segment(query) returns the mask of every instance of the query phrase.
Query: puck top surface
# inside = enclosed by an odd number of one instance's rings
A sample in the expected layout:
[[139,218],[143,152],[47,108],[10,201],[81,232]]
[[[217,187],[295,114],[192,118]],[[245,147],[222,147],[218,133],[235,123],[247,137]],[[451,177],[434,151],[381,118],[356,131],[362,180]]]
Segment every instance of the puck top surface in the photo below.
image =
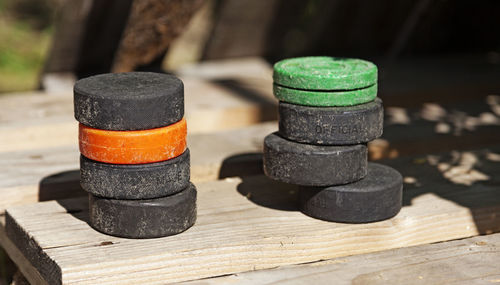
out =
[[184,88],[181,80],[172,75],[148,72],[130,72],[126,73],[103,74],[89,77],[77,81],[74,87],[74,97],[75,117],[79,122],[91,127],[108,130],[139,130],[163,127],[178,121],[184,116]]
[[274,65],[274,73],[273,75],[274,83],[280,85],[291,88],[310,90],[350,90],[368,87],[377,83],[377,69],[376,65],[368,61],[359,59],[319,56],[315,57],[304,57],[287,59],[280,61]]
[[129,131],[114,131],[91,128],[79,123],[79,144],[80,152],[89,159],[107,163],[120,164],[139,164],[156,162],[171,159],[180,155],[185,151],[186,147],[187,124],[185,118],[178,122],[165,127],[145,130]]
[[326,187],[325,190],[327,191],[346,192],[351,193],[355,192],[359,193],[368,192],[376,192],[385,191],[386,189],[395,187],[398,188],[402,187],[402,177],[400,173],[396,170],[388,166],[377,163],[370,163],[368,168],[367,175],[365,178],[351,184],[340,185],[330,188]]

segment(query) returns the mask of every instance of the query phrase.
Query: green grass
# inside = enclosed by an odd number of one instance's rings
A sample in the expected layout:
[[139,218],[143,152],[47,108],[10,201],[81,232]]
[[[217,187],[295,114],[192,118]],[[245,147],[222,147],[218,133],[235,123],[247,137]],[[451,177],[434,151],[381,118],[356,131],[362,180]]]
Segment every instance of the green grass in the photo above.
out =
[[7,92],[37,89],[39,76],[45,59],[50,42],[51,31],[50,27],[40,32],[26,23],[8,16],[8,11],[6,11],[4,1],[0,1],[0,92]]

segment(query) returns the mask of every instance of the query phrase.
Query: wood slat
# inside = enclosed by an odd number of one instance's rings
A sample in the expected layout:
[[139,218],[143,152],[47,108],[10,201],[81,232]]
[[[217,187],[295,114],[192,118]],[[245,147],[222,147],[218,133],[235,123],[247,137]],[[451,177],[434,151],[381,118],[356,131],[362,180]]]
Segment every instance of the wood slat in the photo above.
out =
[[[4,151],[0,153],[0,189],[1,196],[0,209],[10,205],[35,202],[41,200],[68,198],[83,194],[79,189],[78,176],[74,173],[78,168],[78,157],[76,127],[76,122],[66,125],[55,120],[49,123],[39,125],[31,123],[27,126],[16,128],[12,122],[0,127],[0,133],[5,134],[0,141],[0,150],[3,142]],[[370,156],[372,160],[384,158],[447,151],[451,149],[462,150],[500,144],[500,121],[494,112],[497,105],[491,104],[493,100],[489,103],[482,101],[471,104],[457,104],[445,106],[427,105],[420,109],[412,110],[390,107],[386,109],[386,121],[383,139],[369,144]],[[190,134],[187,140],[192,152],[192,177],[195,182],[213,180],[220,178],[261,173],[261,158],[260,153],[264,136],[278,129],[276,121],[232,131],[220,132],[212,134]],[[438,124],[445,124],[449,129],[444,133],[436,133]],[[48,177],[65,171],[58,177]],[[23,148],[16,151],[14,147]]]
[[6,235],[5,228],[5,218],[4,214],[0,214],[0,238],[2,246],[2,250],[5,250],[12,261],[14,261],[18,268],[22,273],[22,275],[29,279],[31,284],[38,284],[43,285],[47,284],[47,283],[36,269],[30,265],[30,262],[16,246],[12,242]]
[[[275,182],[261,176],[225,180],[198,184],[198,220],[196,225],[184,233],[173,237],[148,240],[121,239],[104,235],[92,230],[88,224],[86,199],[59,200],[9,208],[6,213],[6,233],[49,284],[68,283],[82,284],[141,283],[159,284],[189,280],[314,261],[468,237],[500,231],[500,204],[498,168],[500,162],[490,149],[475,152],[453,153],[448,155],[397,159],[385,162],[402,172],[409,184],[405,184],[404,207],[400,214],[390,220],[374,223],[353,225],[322,222],[303,215],[295,209],[296,188]],[[469,169],[461,174],[460,169],[467,165]],[[444,162],[450,165],[447,169],[442,168]]]
[[290,284],[303,284],[307,283],[322,284],[355,284],[359,285],[392,284],[494,284],[500,282],[500,273],[498,266],[500,259],[500,234],[491,234],[493,235],[482,236],[434,244],[424,245],[333,259],[309,264],[289,266],[276,269],[256,271],[221,277],[188,282],[184,284],[196,285],[223,284]]
[[[195,65],[194,67],[207,72],[212,75],[208,77],[203,74],[190,72],[188,67],[180,77],[184,81],[185,93],[185,115],[190,133],[207,133],[244,127],[265,121],[277,119],[276,109],[277,103],[272,94],[271,66],[261,59],[254,58],[245,60],[232,60]],[[75,120],[73,116],[73,97],[70,90],[50,96],[42,92],[4,94],[0,95],[0,152],[57,146],[75,142],[77,138],[75,134]]]
[[[1,212],[8,206],[57,199],[67,198],[85,195],[79,184],[79,153],[76,141],[71,144],[55,147],[9,152],[0,152],[0,208]],[[260,154],[264,136],[274,131],[277,127],[275,122],[270,122],[242,129],[211,134],[200,134],[188,135],[188,143],[191,153],[191,179],[195,182],[218,179],[222,174],[224,177],[260,173]],[[251,162],[251,166],[249,168],[247,162]],[[243,160],[243,165],[238,161]]]

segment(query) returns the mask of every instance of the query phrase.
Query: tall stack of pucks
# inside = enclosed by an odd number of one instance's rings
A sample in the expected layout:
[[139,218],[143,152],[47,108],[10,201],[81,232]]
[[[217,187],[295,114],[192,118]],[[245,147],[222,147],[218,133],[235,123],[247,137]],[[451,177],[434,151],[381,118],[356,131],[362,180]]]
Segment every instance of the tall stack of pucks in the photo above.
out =
[[377,68],[373,63],[358,59],[323,57],[303,57],[283,60],[274,65],[273,84],[274,95],[279,99],[279,131],[267,136],[264,141],[264,172],[270,178],[287,183],[299,185],[299,208],[305,214],[318,219],[337,222],[360,223],[379,221],[393,217],[400,211],[402,203],[402,177],[397,171],[387,166],[374,163],[368,163],[366,143],[382,135],[383,127],[383,109],[382,102],[377,96]]
[[196,188],[190,181],[190,155],[186,145],[187,126],[184,117],[184,88],[181,80],[172,75],[144,72],[132,72],[131,73],[103,74],[78,80],[74,87],[74,105],[75,117],[79,122],[79,134],[81,185],[89,194],[89,207],[90,225],[100,232],[114,236],[130,238],[152,238],[173,235],[185,231],[196,222]]

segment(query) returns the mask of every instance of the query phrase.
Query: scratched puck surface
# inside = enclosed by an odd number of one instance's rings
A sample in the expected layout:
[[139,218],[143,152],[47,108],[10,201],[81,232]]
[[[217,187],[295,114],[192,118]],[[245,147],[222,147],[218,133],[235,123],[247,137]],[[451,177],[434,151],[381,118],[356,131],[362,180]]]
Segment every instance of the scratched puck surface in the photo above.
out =
[[187,188],[173,195],[160,198],[144,200],[122,200],[103,198],[89,194],[90,225],[98,231],[106,234],[119,237],[140,239],[145,238],[152,238],[169,236],[181,233],[191,227],[196,222],[196,199],[197,193],[195,185],[191,184]]
[[184,153],[177,157],[166,161],[144,164],[111,164],[95,161],[80,155],[80,183],[83,189],[96,196],[115,199],[149,199],[171,195],[176,193],[184,189],[189,186],[190,174],[190,154],[188,148]]
[[353,144],[366,143],[381,136],[383,131],[383,110],[382,101],[378,98],[371,102],[359,105],[347,107],[313,107],[291,104],[283,102],[279,102],[279,131],[280,135],[287,139],[302,143],[322,145],[348,145]]
[[182,154],[186,149],[187,124],[185,118],[180,121],[165,127],[145,130],[129,131],[114,131],[91,128],[79,123],[79,146],[80,152],[86,157],[98,161],[115,164],[139,164],[150,163],[168,160],[176,157]]
[[273,92],[275,97],[280,101],[299,105],[323,107],[334,106],[351,106],[366,103],[374,100],[377,95],[377,84],[361,89],[337,91],[315,91],[296,89],[284,87],[273,83]]
[[163,127],[177,122],[183,118],[184,112],[184,89],[182,81],[173,75],[147,72],[130,72],[126,73],[103,74],[89,77],[77,81],[74,87],[74,104],[75,118],[81,123],[89,127],[106,130],[142,130]]
[[321,146],[304,144],[291,141],[283,138],[276,133],[267,136],[264,140],[264,150],[263,163],[264,173],[269,177],[275,180],[293,184],[309,186],[322,186],[344,184],[353,182],[361,179],[366,175],[367,159],[367,147],[363,144],[344,146]]
[[356,223],[363,223],[380,221],[393,217],[400,211],[402,204],[402,198],[403,184],[401,174],[393,168],[383,165],[375,163],[368,163],[368,175],[363,179],[350,184],[336,186],[318,187],[299,187],[299,206],[302,212],[307,215],[318,219],[335,222]]
[[350,90],[368,87],[377,83],[377,68],[375,64],[365,60],[349,58],[341,58],[322,56],[304,57],[286,59],[278,62],[274,66],[273,78],[275,83],[279,85],[291,88],[307,90]]

